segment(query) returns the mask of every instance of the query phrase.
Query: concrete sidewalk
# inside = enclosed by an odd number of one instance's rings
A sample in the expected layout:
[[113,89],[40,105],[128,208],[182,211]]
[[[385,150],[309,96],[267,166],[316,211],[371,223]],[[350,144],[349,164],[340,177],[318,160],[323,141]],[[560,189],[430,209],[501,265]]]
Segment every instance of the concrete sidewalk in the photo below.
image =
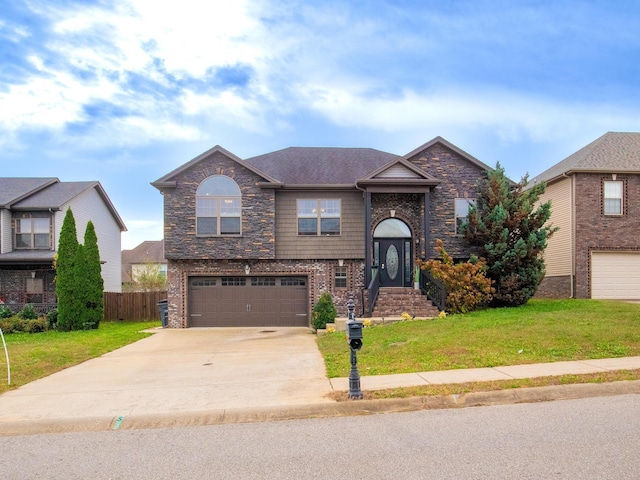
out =
[[[423,385],[449,384],[531,378],[572,374],[586,374],[610,371],[640,369],[640,356],[620,358],[554,362],[550,363],[532,364],[486,368],[464,369],[375,376],[367,376],[361,377],[361,390],[379,390],[392,388],[418,386]],[[332,388],[337,391],[349,390],[349,378],[331,378]]]

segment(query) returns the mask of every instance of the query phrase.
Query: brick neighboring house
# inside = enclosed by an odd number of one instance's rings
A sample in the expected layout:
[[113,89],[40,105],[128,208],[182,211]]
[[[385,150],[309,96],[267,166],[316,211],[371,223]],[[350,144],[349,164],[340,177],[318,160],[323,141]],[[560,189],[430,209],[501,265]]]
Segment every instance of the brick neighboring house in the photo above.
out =
[[[469,202],[475,200],[477,180],[485,176],[490,167],[438,136],[403,157],[369,148],[315,148],[293,147],[243,160],[218,145],[152,183],[162,193],[164,201],[165,256],[168,263],[169,327],[256,325],[309,325],[313,306],[323,292],[330,292],[340,315],[347,315],[346,302],[352,296],[358,316],[398,315],[410,307],[416,316],[429,315],[435,307],[412,288],[415,259],[436,258],[435,239],[441,238],[452,257],[467,259],[472,252],[455,230],[466,218]],[[380,296],[372,299],[372,291],[380,286]],[[418,303],[411,303],[411,293],[418,294]]]
[[640,299],[640,133],[609,132],[534,178],[532,181],[547,181],[547,189],[541,200],[552,202],[552,214],[550,222],[560,228],[550,239],[545,253],[546,275],[536,295],[540,297],[562,297],[608,299]]
[[39,311],[45,312],[56,306],[53,261],[57,249],[60,232],[67,208],[71,207],[75,219],[79,243],[83,243],[86,226],[89,220],[94,222],[102,264],[102,274],[106,291],[121,291],[121,232],[126,231],[124,224],[100,183],[96,181],[78,182],[62,182],[56,178],[0,178],[0,299],[16,312],[29,302]]
[[160,271],[166,275],[167,267],[167,262],[164,256],[164,239],[157,241],[144,241],[132,249],[122,251],[122,281],[123,285],[128,284],[135,280],[140,273],[146,269],[148,265],[159,266]]

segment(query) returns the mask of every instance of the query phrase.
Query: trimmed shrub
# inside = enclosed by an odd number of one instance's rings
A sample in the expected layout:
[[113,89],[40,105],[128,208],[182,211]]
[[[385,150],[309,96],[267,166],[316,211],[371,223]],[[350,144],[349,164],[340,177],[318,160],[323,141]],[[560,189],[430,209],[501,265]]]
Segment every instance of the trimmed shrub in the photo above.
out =
[[317,330],[326,328],[326,324],[334,322],[337,314],[331,295],[327,292],[325,292],[320,297],[312,312],[312,325]]
[[14,315],[13,311],[7,306],[5,305],[0,305],[0,319],[3,319],[8,318]]
[[30,320],[39,318],[39,314],[35,311],[34,306],[31,304],[26,304],[18,314],[19,317],[24,320]]
[[38,333],[43,332],[47,330],[47,320],[43,317],[39,317],[41,318],[28,320],[23,330],[27,333]]
[[486,305],[491,301],[494,290],[491,285],[491,279],[487,278],[486,273],[487,266],[482,260],[472,257],[469,261],[455,264],[444,248],[442,240],[438,239],[436,245],[442,260],[430,260],[423,263],[421,268],[429,270],[432,276],[442,282],[445,286],[447,291],[446,310],[451,313],[466,313]]

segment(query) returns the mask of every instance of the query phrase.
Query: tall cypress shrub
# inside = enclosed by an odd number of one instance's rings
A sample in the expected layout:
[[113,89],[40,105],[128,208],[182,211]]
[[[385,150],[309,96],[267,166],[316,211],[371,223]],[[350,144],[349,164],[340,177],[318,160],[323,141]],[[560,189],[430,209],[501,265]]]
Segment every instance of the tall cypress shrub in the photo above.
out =
[[101,264],[99,250],[97,241],[97,237],[93,223],[89,221],[86,228],[84,238],[84,260],[86,264],[86,270],[85,285],[86,291],[84,319],[84,328],[98,328],[99,324],[103,317],[104,303],[103,295],[104,287],[104,282],[101,273]]
[[74,294],[75,284],[74,263],[78,246],[76,225],[71,208],[68,208],[62,226],[59,241],[56,264],[56,292],[58,304],[58,329],[68,331],[73,329],[74,318],[77,314],[77,305],[76,298]]
[[80,243],[76,250],[76,254],[74,260],[74,298],[75,296],[74,307],[75,307],[72,324],[72,330],[79,330],[92,328],[87,323],[87,311],[86,306],[88,297],[87,280],[87,276],[88,272],[84,246]]

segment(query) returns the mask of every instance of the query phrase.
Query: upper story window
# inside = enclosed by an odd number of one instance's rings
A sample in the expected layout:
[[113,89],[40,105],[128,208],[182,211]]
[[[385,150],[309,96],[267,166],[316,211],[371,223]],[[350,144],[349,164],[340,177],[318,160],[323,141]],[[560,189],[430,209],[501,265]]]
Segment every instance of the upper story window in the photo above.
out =
[[605,215],[622,215],[623,211],[623,181],[604,181],[604,187],[603,191],[604,195],[604,199],[603,206]]
[[297,203],[298,235],[339,235],[341,224],[341,200],[337,199],[298,199]]
[[51,216],[47,214],[33,214],[23,214],[18,218],[14,218],[14,230],[15,234],[14,243],[16,249],[51,249]]
[[206,178],[199,186],[196,193],[196,227],[198,236],[240,235],[241,231],[241,192],[239,187],[233,179],[222,175],[216,175]]
[[475,205],[476,200],[467,198],[455,198],[455,222],[456,234],[461,234],[461,228],[464,224],[468,223],[468,216],[470,207]]

